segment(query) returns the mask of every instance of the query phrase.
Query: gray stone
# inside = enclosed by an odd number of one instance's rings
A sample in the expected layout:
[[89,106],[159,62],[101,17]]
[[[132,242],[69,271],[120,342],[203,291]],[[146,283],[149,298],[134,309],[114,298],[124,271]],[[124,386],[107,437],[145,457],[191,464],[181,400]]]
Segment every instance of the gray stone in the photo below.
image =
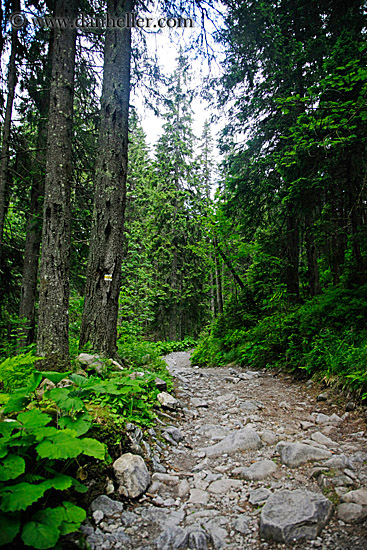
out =
[[207,542],[207,537],[205,531],[201,529],[196,527],[196,529],[189,533],[188,542],[188,548],[192,549],[193,550],[207,550],[208,547]]
[[211,483],[208,489],[209,493],[220,494],[224,494],[230,492],[231,490],[240,488],[244,485],[241,481],[234,479],[221,479],[215,481]]
[[185,512],[181,509],[172,511],[171,509],[152,507],[142,507],[135,510],[136,513],[140,513],[142,520],[148,523],[152,523],[158,525],[162,529],[166,529],[177,525],[182,522],[185,516]]
[[348,458],[343,454],[341,455],[336,455],[332,457],[324,462],[324,466],[326,466],[329,468],[339,469],[341,470],[348,466],[349,466],[350,468],[351,464]]
[[234,529],[242,534],[246,534],[250,533],[249,523],[250,519],[249,517],[244,514],[239,516],[236,520],[234,524]]
[[367,507],[363,507],[362,505],[351,502],[344,502],[338,506],[337,513],[338,511],[338,516],[339,520],[343,521],[346,523],[350,523],[357,522],[367,517]]
[[205,505],[208,503],[209,497],[208,493],[205,491],[200,489],[192,488],[190,492],[190,497],[189,502],[193,504],[200,504]]
[[116,478],[119,484],[118,492],[127,497],[136,498],[145,492],[150,484],[150,474],[143,459],[138,455],[134,455],[130,453],[126,453],[119,458],[113,463],[113,467]]
[[93,500],[90,506],[92,513],[98,510],[101,510],[105,516],[111,516],[117,513],[123,513],[124,507],[122,503],[118,501],[114,500],[110,498],[106,495],[101,495],[94,500]]
[[272,493],[268,489],[264,488],[259,488],[252,491],[250,491],[249,498],[249,503],[255,506],[262,504],[270,497]]
[[328,397],[327,391],[323,393],[319,394],[316,399],[317,402],[322,402],[327,401]]
[[322,413],[320,413],[316,415],[316,423],[319,424],[339,424],[343,419],[334,413],[330,416],[326,415]]
[[80,363],[85,366],[89,368],[93,368],[97,373],[101,372],[104,365],[99,356],[85,353],[80,353],[77,358]]
[[259,401],[255,400],[246,400],[240,403],[240,409],[247,412],[253,412],[263,408],[263,403]]
[[241,467],[234,469],[232,473],[238,476],[243,479],[251,481],[256,481],[264,479],[272,474],[278,469],[277,465],[273,461],[268,459],[265,459],[258,462],[253,463],[250,467]]
[[178,488],[178,496],[181,498],[185,497],[189,492],[190,490],[190,486],[187,480],[185,479],[184,479],[180,481]]
[[195,398],[191,398],[191,405],[197,408],[207,408],[208,406],[208,402],[203,399],[193,397]]
[[162,406],[162,407],[166,408],[170,410],[176,410],[178,405],[178,401],[170,394],[166,392],[161,392],[157,395],[157,399]]
[[227,394],[223,394],[217,397],[216,399],[217,403],[221,404],[225,403],[227,404],[235,402],[236,398],[234,394],[229,393]]
[[158,377],[156,378],[155,379],[155,384],[158,390],[163,391],[167,390],[167,382],[162,379]]
[[188,537],[188,533],[183,529],[177,526],[172,526],[174,527],[169,527],[160,535],[156,541],[156,546],[158,550],[177,550],[187,548]]
[[184,437],[181,431],[177,428],[173,426],[171,426],[167,428],[166,429],[163,433],[165,433],[169,435],[176,443],[181,442],[184,438]]
[[361,488],[356,490],[350,491],[343,495],[342,499],[341,499],[343,502],[352,503],[358,504],[362,506],[367,506],[367,489],[365,488]]
[[243,450],[256,450],[262,447],[260,438],[256,432],[256,431],[251,428],[245,428],[232,432],[221,441],[212,446],[200,449],[201,451],[206,453],[207,456],[219,456],[225,453],[229,454]]
[[264,430],[264,432],[260,435],[262,443],[269,445],[274,445],[278,442],[279,438],[275,433],[270,430]]
[[203,435],[212,439],[219,440],[223,439],[227,434],[228,436],[229,430],[226,428],[218,425],[210,424],[202,424],[204,425],[200,426],[198,430],[197,430],[199,434]]
[[135,513],[127,511],[125,511],[121,514],[120,519],[120,520],[123,526],[125,527],[129,527],[137,523],[138,517]]
[[311,439],[320,444],[329,447],[336,447],[338,444],[325,435],[320,432],[316,432],[311,435]]
[[269,497],[261,513],[260,524],[260,536],[265,539],[280,542],[289,543],[300,542],[306,540],[315,539],[330,519],[332,514],[333,508],[332,503],[325,497],[321,494],[314,493],[298,489],[293,491],[287,490],[282,490],[275,493]]
[[314,461],[328,458],[332,455],[330,451],[322,449],[305,444],[296,442],[297,443],[290,443],[282,441],[277,444],[276,449],[279,452],[282,463],[292,468],[299,466],[310,461]]

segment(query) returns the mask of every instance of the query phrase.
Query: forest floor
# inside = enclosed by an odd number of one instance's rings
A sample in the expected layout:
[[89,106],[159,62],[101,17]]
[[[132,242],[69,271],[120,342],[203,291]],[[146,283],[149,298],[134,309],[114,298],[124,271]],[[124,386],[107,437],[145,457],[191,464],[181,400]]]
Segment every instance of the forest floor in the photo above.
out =
[[[165,472],[155,472],[147,493],[136,502],[126,505],[123,513],[112,518],[94,516],[99,523],[91,521],[86,532],[92,548],[119,548],[139,550],[167,550],[183,548],[202,550],[213,548],[264,550],[283,548],[334,550],[367,550],[367,432],[365,408],[359,407],[346,413],[343,399],[330,391],[320,395],[320,389],[315,384],[298,381],[282,372],[269,370],[252,371],[237,367],[199,368],[191,366],[189,352],[176,352],[164,357],[174,378],[179,406],[176,413],[169,413],[172,444],[160,444]],[[267,516],[284,525],[284,533],[289,528],[297,536],[295,524],[308,505],[302,498],[310,492],[324,495],[333,502],[333,514],[324,527],[321,516],[314,521],[319,527],[312,540],[295,543],[273,542],[260,538],[260,520],[273,499],[273,506]],[[297,491],[286,508],[285,502],[290,495],[282,490]],[[112,538],[118,527],[126,538]],[[296,442],[305,444],[300,446],[288,445]]]

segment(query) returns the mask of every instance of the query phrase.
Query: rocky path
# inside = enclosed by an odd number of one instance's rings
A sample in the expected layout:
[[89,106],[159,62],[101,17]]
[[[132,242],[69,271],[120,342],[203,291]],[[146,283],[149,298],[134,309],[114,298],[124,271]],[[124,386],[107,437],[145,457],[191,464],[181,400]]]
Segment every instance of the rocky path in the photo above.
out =
[[[367,433],[361,410],[346,412],[344,407],[333,404],[327,395],[318,395],[311,385],[295,381],[290,377],[265,370],[254,372],[238,368],[199,369],[191,366],[187,352],[169,354],[165,359],[176,381],[178,402],[167,403],[166,414],[154,430],[150,430],[150,445],[142,439],[141,432],[130,425],[133,447],[129,475],[136,478],[137,492],[145,491],[139,498],[122,503],[114,500],[113,491],[130,494],[123,488],[109,484],[108,495],[99,496],[92,504],[90,521],[82,528],[92,549],[160,550],[197,549],[259,550],[285,548],[336,550],[367,550]],[[143,464],[134,462],[139,451],[149,457],[155,471],[150,478]],[[116,480],[124,482],[116,468]]]

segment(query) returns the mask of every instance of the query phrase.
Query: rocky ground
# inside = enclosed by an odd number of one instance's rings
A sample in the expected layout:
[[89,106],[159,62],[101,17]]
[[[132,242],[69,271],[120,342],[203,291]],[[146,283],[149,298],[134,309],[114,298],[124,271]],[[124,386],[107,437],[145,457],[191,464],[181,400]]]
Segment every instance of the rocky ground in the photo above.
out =
[[[114,464],[115,478],[107,483],[106,492],[92,503],[89,521],[82,527],[88,543],[93,550],[118,548],[140,550],[208,549],[251,550],[287,548],[334,550],[367,550],[367,430],[362,408],[354,408],[353,403],[335,404],[330,394],[319,394],[311,383],[297,382],[292,377],[266,370],[254,372],[239,368],[212,368],[200,369],[190,365],[189,353],[179,352],[168,355],[165,359],[176,382],[176,403],[163,392],[159,398],[166,408],[155,429],[151,429],[147,443],[139,429],[129,426],[133,449]],[[120,495],[128,498],[121,502]]]

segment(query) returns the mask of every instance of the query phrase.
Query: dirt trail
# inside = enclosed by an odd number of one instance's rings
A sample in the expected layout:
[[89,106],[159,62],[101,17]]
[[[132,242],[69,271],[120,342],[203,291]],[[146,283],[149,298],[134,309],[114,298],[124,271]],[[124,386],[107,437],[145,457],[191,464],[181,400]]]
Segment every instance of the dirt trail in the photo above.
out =
[[[316,388],[285,375],[265,370],[255,372],[239,368],[199,368],[190,365],[189,352],[177,352],[164,357],[176,382],[176,396],[180,404],[176,412],[167,411],[167,426],[160,425],[168,444],[160,442],[156,448],[164,468],[158,466],[151,485],[144,496],[121,515],[132,514],[114,523],[123,525],[124,542],[103,539],[102,548],[122,548],[138,550],[167,550],[185,548],[203,550],[214,548],[263,550],[273,548],[291,548],[333,550],[367,550],[367,482],[367,463],[366,426],[360,409],[346,413],[344,408],[333,403],[329,395],[318,395]],[[271,527],[266,527],[265,509],[285,489],[298,496],[289,517],[303,513],[303,497],[307,491],[328,497],[334,504],[333,516],[324,528],[321,520],[319,531],[312,539],[298,543],[274,542],[260,537],[260,517],[265,536]],[[114,532],[106,521],[98,526],[98,536]],[[279,523],[289,520],[281,517],[282,501],[268,515],[279,513]],[[354,489],[366,489],[346,497]],[[89,536],[95,537],[90,526]],[[294,442],[304,443],[295,447]]]

